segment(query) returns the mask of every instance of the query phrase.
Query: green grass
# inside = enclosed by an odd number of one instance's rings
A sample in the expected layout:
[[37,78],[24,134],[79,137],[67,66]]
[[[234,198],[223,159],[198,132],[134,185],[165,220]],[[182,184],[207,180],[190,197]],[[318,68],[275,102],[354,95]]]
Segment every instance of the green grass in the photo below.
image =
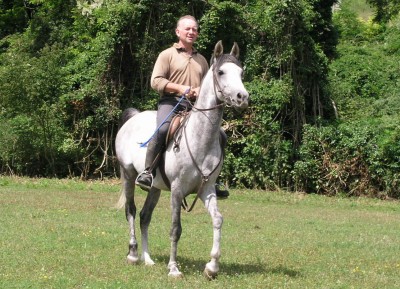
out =
[[[400,288],[400,203],[396,201],[383,201],[371,199],[328,198],[323,196],[257,191],[233,190],[229,198],[218,203],[224,218],[222,246],[221,270],[217,279],[209,282],[202,275],[203,266],[209,260],[212,238],[211,220],[199,202],[192,213],[184,213],[182,218],[183,232],[178,251],[178,260],[185,278],[181,280],[170,280],[167,276],[167,265],[169,254],[169,234],[170,224],[169,193],[163,193],[154,214],[150,231],[150,250],[157,264],[152,267],[140,266],[128,266],[125,261],[127,250],[128,230],[123,211],[112,208],[119,198],[119,185],[117,181],[98,182],[0,177],[0,288]],[[142,191],[137,191],[138,207],[143,203],[145,195]]]

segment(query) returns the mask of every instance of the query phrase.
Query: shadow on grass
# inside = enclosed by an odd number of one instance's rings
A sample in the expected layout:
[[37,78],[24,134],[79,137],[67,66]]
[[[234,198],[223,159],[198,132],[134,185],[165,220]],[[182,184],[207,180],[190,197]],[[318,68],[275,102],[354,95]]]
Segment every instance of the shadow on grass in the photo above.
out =
[[[252,264],[246,264],[232,263],[220,262],[220,274],[230,276],[245,275],[264,274],[266,275],[271,274],[278,275],[282,275],[294,278],[298,277],[302,274],[299,271],[291,269],[281,265],[275,267],[269,268],[267,264],[260,263]],[[204,269],[205,265],[208,261],[198,259],[196,260],[178,256],[178,261],[181,271],[185,274],[202,273]],[[154,257],[158,262],[162,262],[168,265],[169,256],[165,255],[159,255]]]

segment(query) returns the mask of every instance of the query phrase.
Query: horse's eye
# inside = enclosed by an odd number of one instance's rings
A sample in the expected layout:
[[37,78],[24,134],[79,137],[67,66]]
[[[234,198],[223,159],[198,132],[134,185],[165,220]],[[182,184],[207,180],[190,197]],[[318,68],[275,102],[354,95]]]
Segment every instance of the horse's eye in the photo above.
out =
[[219,70],[218,72],[218,76],[219,74],[220,76],[224,74],[225,73],[221,70]]

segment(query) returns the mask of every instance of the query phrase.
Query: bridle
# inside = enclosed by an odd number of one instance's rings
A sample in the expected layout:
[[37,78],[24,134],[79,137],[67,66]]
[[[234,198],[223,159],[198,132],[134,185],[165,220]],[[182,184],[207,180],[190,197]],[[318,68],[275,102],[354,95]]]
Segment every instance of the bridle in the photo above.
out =
[[221,67],[223,63],[227,62],[231,62],[242,68],[242,66],[240,62],[237,58],[232,55],[228,54],[224,54],[217,58],[214,63],[212,68],[213,78],[213,87],[214,93],[216,100],[216,105],[212,107],[208,108],[199,108],[194,105],[193,104],[192,109],[199,111],[207,111],[225,107],[225,106],[230,107],[232,106],[232,99],[229,97],[230,102],[228,103],[225,101],[221,101],[218,97],[218,93],[222,94],[224,100],[228,99],[227,98],[224,94],[221,87],[220,83],[219,83],[217,75],[219,67]]

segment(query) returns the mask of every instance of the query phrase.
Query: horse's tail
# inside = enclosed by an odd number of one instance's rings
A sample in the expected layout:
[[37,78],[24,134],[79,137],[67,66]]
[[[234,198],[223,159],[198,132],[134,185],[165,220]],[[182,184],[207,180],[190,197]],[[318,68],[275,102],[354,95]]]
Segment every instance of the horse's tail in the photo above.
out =
[[120,118],[119,123],[118,130],[123,126],[125,122],[126,122],[135,115],[141,112],[137,109],[133,108],[128,108],[124,110]]
[[[121,209],[125,206],[126,202],[126,199],[125,192],[122,188],[121,190],[121,194],[119,199],[116,205],[115,204],[115,208],[119,210],[120,209]],[[122,171],[122,167],[121,169],[121,182],[124,183],[124,173]]]

